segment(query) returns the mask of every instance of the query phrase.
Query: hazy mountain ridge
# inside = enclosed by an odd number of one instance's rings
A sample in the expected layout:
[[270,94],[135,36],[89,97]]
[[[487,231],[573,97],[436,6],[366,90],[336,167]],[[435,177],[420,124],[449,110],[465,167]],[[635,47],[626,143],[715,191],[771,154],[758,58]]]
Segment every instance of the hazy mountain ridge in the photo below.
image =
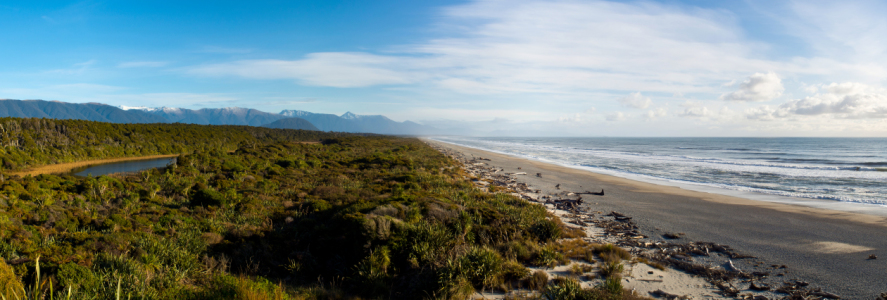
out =
[[[283,110],[278,114],[265,112],[254,109],[240,107],[192,109],[165,107],[154,108],[148,107],[134,107],[122,106],[118,107],[97,103],[68,103],[55,101],[33,100],[8,100],[0,100],[0,117],[76,119],[115,123],[185,123],[207,125],[244,125],[277,128],[286,128],[328,131],[410,135],[433,134],[439,133],[438,129],[409,121],[397,122],[381,115],[359,115],[349,112],[340,116],[332,114],[315,113],[298,110]],[[310,127],[298,121],[275,122],[290,118],[298,118],[310,123]]]
[[300,118],[294,117],[292,118],[286,118],[278,120],[268,124],[261,125],[260,127],[272,128],[281,129],[293,129],[304,130],[321,131],[307,120]]
[[270,123],[286,117],[280,115],[247,108],[232,107],[224,108],[207,108],[196,110],[177,108],[164,107],[158,108],[149,108],[139,107],[137,108],[129,108],[129,111],[142,111],[165,118],[171,122],[188,123],[206,125],[241,125],[258,126]]
[[291,117],[298,117],[307,120],[323,131],[356,132],[367,132],[383,134],[405,134],[409,135],[430,134],[438,133],[438,129],[431,127],[422,125],[411,121],[397,122],[381,115],[358,115],[351,112],[347,112],[341,116],[337,116],[332,114],[321,114],[298,110],[282,110],[280,115]]
[[126,111],[116,107],[98,103],[68,103],[55,101],[33,100],[20,100],[4,99],[0,101],[0,116],[7,117],[30,118],[75,119],[115,123],[170,123],[168,119],[158,116],[150,114],[144,111]]

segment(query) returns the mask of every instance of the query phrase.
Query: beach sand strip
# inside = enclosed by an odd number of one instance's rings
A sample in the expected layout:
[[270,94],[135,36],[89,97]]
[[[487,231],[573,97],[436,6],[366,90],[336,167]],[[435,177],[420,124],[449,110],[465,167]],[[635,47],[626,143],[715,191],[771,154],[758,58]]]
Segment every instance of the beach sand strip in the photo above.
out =
[[[887,261],[869,258],[884,255],[887,244],[887,218],[882,216],[751,200],[635,181],[431,140],[422,139],[439,150],[463,162],[470,175],[485,179],[478,186],[496,185],[516,188],[516,195],[545,206],[561,217],[568,226],[576,225],[575,219],[567,215],[581,209],[583,222],[591,239],[597,242],[615,242],[641,256],[665,261],[670,265],[665,271],[645,269],[642,263],[628,266],[624,284],[638,292],[650,292],[659,289],[670,294],[698,298],[724,297],[724,291],[735,290],[736,298],[778,299],[793,293],[803,293],[810,299],[821,299],[837,295],[850,299],[875,298],[887,289],[887,276],[883,276]],[[711,280],[726,273],[731,280]],[[689,273],[713,273],[703,277]],[[582,204],[574,204],[577,197],[583,198]],[[557,275],[560,269],[554,269],[549,274]]]

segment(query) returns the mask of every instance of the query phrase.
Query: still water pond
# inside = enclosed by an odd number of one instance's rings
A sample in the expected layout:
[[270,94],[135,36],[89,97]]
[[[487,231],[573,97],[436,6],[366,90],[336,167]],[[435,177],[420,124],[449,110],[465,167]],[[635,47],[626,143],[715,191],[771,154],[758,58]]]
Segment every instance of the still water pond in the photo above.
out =
[[166,167],[176,161],[175,157],[170,158],[166,158],[132,161],[128,161],[112,163],[90,166],[73,170],[72,169],[71,174],[79,176],[87,176],[91,174],[93,176],[98,176],[116,173],[131,173],[149,169]]

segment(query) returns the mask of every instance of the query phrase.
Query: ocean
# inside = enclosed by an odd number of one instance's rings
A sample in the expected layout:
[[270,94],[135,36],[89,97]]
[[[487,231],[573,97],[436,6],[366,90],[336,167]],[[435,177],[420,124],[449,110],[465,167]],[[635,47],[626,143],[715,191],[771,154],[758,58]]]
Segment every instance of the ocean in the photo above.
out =
[[883,138],[530,138],[498,137],[433,137],[439,141],[582,169],[593,172],[655,183],[667,182],[684,187],[704,187],[709,191],[740,191],[747,195],[771,195],[887,206],[887,139]]

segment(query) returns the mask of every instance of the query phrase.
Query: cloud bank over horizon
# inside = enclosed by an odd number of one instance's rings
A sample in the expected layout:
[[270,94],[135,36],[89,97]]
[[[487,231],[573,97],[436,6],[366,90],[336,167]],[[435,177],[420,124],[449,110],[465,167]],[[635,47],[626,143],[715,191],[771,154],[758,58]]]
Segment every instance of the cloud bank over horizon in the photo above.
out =
[[[368,47],[346,43],[314,49],[303,45],[297,52],[245,44],[234,47],[203,46],[185,56],[110,58],[89,58],[31,76],[60,81],[58,73],[79,74],[72,83],[0,85],[0,98],[45,98],[76,101],[96,101],[129,106],[242,106],[266,110],[299,109],[331,113],[353,111],[364,114],[384,114],[398,121],[410,120],[438,127],[466,128],[466,134],[513,134],[580,136],[887,136],[887,42],[886,4],[876,1],[840,2],[803,1],[724,3],[704,6],[675,2],[480,0],[425,9],[434,17],[418,23],[409,38]],[[119,83],[107,78],[132,71],[133,81]],[[133,83],[147,74],[164,79],[142,85]],[[250,49],[246,51],[203,51],[207,49]],[[299,102],[306,97],[317,101]]]

